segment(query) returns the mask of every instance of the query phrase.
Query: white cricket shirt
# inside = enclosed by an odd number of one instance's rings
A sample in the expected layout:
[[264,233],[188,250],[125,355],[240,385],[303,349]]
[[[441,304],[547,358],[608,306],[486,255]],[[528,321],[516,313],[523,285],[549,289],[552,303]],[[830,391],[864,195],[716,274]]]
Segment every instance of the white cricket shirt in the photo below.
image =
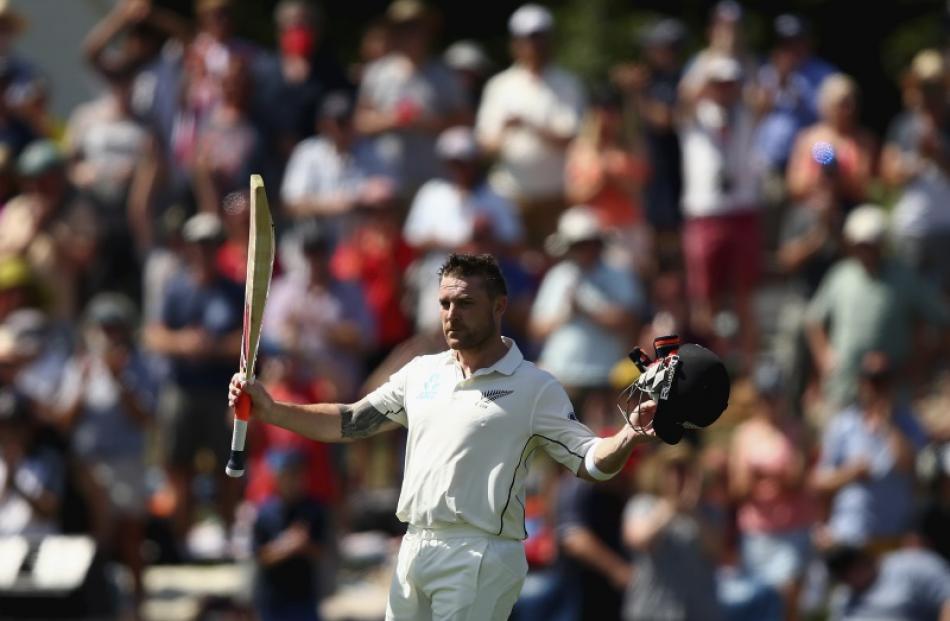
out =
[[553,376],[526,361],[515,343],[505,337],[509,352],[491,367],[477,370],[466,380],[452,350],[416,358],[390,377],[388,382],[367,396],[371,405],[408,429],[405,470],[397,512],[398,519],[418,527],[435,528],[458,524],[471,525],[492,534],[515,539],[526,539],[524,520],[524,483],[530,458],[536,448],[544,449],[550,456],[576,473],[586,454],[599,440],[592,431],[577,420],[565,391]]

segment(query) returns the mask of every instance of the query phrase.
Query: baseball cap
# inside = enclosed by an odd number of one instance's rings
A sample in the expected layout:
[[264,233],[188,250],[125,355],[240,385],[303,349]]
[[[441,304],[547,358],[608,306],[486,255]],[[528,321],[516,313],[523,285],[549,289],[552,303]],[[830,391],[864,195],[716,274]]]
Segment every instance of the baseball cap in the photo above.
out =
[[17,161],[17,172],[23,177],[36,177],[56,168],[62,167],[65,163],[65,158],[53,141],[44,139],[31,142],[24,148]]
[[353,99],[350,94],[344,91],[335,91],[328,94],[324,99],[320,107],[319,114],[320,118],[326,118],[334,120],[346,120],[352,117],[354,109],[353,103]]
[[209,213],[199,213],[189,218],[185,223],[182,232],[183,239],[187,242],[192,243],[219,242],[223,240],[224,236],[224,230],[223,225],[220,219],[217,215]]
[[648,47],[665,47],[677,45],[683,42],[686,37],[686,29],[682,22],[675,18],[664,18],[655,23],[644,31],[641,37],[641,45]]
[[93,297],[88,304],[86,310],[86,318],[91,323],[104,326],[130,327],[134,325],[136,314],[134,303],[126,296],[118,293],[104,292]]
[[441,159],[449,161],[461,161],[470,162],[478,159],[479,155],[478,145],[470,128],[462,126],[458,126],[444,130],[439,136],[436,143],[436,153]]
[[527,37],[535,34],[546,33],[552,30],[554,23],[553,17],[549,10],[539,4],[524,4],[512,14],[509,20],[509,30],[511,35],[515,37]]
[[486,72],[490,69],[492,64],[482,48],[476,42],[469,40],[461,40],[450,45],[443,54],[443,60],[450,68],[460,71],[470,71],[478,73]]
[[545,243],[545,248],[552,256],[561,256],[574,244],[586,241],[602,240],[604,236],[604,231],[595,212],[589,206],[574,206],[563,213],[558,222],[557,231],[548,237]]
[[809,25],[803,18],[797,15],[787,13],[778,16],[774,21],[773,25],[776,35],[779,40],[793,40],[805,38],[809,33]]
[[741,5],[737,2],[733,0],[723,0],[715,5],[712,12],[712,19],[716,21],[739,22],[743,16],[743,10]]
[[[716,421],[728,405],[730,382],[725,366],[715,353],[697,344],[678,345],[679,337],[671,335],[657,338],[655,344],[658,359],[649,365],[641,377],[632,387],[646,394],[657,403],[652,425],[657,436],[666,444],[677,444],[682,438],[686,429],[703,429]],[[631,359],[640,364],[648,361],[638,348],[630,354]]]
[[853,244],[877,244],[883,241],[886,234],[888,225],[886,213],[880,206],[865,204],[855,208],[848,216],[843,227],[843,233],[845,240]]
[[910,68],[912,76],[921,82],[941,82],[945,80],[946,72],[946,67],[943,55],[937,49],[926,49],[917,53],[912,60]]
[[742,79],[742,68],[740,63],[734,58],[722,55],[717,55],[710,59],[706,64],[704,71],[707,82],[734,82]]
[[386,14],[389,21],[394,24],[404,24],[423,20],[428,14],[426,6],[418,0],[397,0],[388,7]]
[[195,13],[199,14],[210,11],[221,9],[231,8],[234,4],[233,0],[196,0],[194,5],[195,9]]

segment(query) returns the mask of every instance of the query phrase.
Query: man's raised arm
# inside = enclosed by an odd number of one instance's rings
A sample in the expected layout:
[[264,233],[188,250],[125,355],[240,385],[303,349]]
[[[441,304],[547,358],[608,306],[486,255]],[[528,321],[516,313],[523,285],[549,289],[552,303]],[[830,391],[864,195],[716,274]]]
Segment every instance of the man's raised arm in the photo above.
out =
[[298,404],[275,401],[262,386],[254,382],[248,383],[237,373],[232,379],[229,389],[229,403],[232,407],[241,391],[247,393],[252,399],[252,416],[260,421],[284,428],[311,439],[326,442],[349,442],[398,428],[399,424],[389,418],[385,412],[381,412],[365,398],[353,404]]

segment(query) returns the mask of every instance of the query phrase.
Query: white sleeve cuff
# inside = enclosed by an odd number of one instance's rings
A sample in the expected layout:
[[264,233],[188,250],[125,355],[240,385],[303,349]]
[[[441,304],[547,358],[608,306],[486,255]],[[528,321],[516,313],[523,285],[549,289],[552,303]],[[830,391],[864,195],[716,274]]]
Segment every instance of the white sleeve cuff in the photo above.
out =
[[584,463],[587,473],[594,479],[598,481],[605,481],[610,479],[618,473],[619,471],[612,473],[605,473],[598,468],[597,467],[595,461],[595,454],[597,446],[604,440],[601,438],[590,447],[585,456]]

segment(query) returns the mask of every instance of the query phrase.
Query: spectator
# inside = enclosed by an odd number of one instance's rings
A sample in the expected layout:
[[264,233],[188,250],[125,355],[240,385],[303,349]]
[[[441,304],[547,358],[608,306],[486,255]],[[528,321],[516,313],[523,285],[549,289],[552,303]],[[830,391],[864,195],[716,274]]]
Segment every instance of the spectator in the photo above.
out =
[[[269,134],[275,137],[274,144],[269,145],[282,163],[287,160],[295,144],[311,135],[313,123],[323,97],[334,91],[353,89],[325,38],[330,28],[322,9],[311,0],[280,0],[274,10],[278,51],[276,55],[261,55],[255,70],[255,117],[260,117]],[[273,102],[282,102],[276,107]]]
[[[822,186],[818,181],[822,175],[830,176],[835,198],[847,211],[865,201],[875,165],[877,147],[873,136],[858,124],[858,88],[854,81],[846,75],[838,73],[830,76],[823,81],[818,93],[819,122],[802,131],[796,140],[787,171],[787,188],[789,197],[794,201],[806,201],[811,193]],[[816,150],[830,145],[830,158],[816,154]]]
[[745,39],[746,26],[742,6],[734,0],[720,0],[712,9],[707,30],[707,46],[698,52],[686,65],[682,79],[679,85],[679,98],[686,107],[692,107],[702,95],[709,71],[708,63],[718,63],[718,58],[724,57],[734,60],[740,67],[739,74],[744,87],[753,81],[759,63],[747,49],[747,43]]
[[757,133],[756,148],[769,171],[783,177],[797,134],[818,120],[819,90],[825,78],[836,72],[835,68],[823,60],[813,55],[811,41],[811,29],[807,21],[798,15],[782,14],[775,19],[773,26],[776,39],[768,60],[757,72],[755,93],[759,107],[764,115]]
[[13,3],[9,0],[1,0],[0,5],[0,62],[6,69],[7,74],[13,84],[20,84],[28,81],[35,76],[35,71],[30,62],[22,57],[14,51],[13,45],[18,36],[22,35],[28,26],[27,20],[13,7]]
[[852,255],[838,261],[822,281],[807,310],[806,329],[810,350],[824,386],[824,392],[832,407],[846,407],[857,395],[857,380],[863,355],[870,351],[880,351],[886,354],[895,369],[903,369],[912,361],[911,352],[912,335],[922,319],[937,326],[946,326],[950,318],[950,310],[941,300],[938,293],[902,264],[884,256],[884,241],[887,225],[886,213],[879,207],[867,205],[854,209],[845,222],[843,233]]
[[509,21],[513,65],[490,79],[485,87],[476,125],[478,139],[488,155],[498,158],[489,180],[497,192],[517,203],[525,228],[528,244],[536,249],[541,247],[547,235],[552,232],[559,216],[566,206],[563,187],[566,148],[578,131],[585,103],[584,91],[576,77],[554,63],[553,18],[548,10],[536,4],[526,4],[513,13]]
[[63,144],[65,136],[65,123],[50,110],[51,90],[49,81],[45,77],[36,76],[25,81],[13,84],[7,89],[5,97],[8,105],[18,119],[25,124],[31,133],[38,137],[52,140],[58,144]]
[[263,136],[251,122],[249,114],[249,98],[253,86],[248,68],[241,60],[234,60],[220,79],[221,99],[209,115],[199,133],[194,173],[195,191],[200,211],[217,214],[222,200],[227,194],[246,188],[250,174],[263,169],[264,151]]
[[738,61],[725,55],[705,60],[704,85],[692,110],[681,126],[684,183],[682,203],[685,220],[683,243],[688,288],[693,304],[693,330],[707,338],[714,335],[714,317],[729,309],[726,300],[732,296],[734,311],[742,328],[742,351],[748,363],[758,351],[757,321],[752,309],[752,296],[761,271],[762,251],[760,173],[756,162],[750,160],[756,120],[741,98],[742,68]]
[[[939,444],[931,445],[929,457],[932,461],[927,490],[929,492],[920,511],[918,529],[925,545],[940,555],[946,562],[950,563],[950,532],[943,526],[950,521],[950,442],[944,442]],[[917,462],[923,464],[924,455]]]
[[574,594],[577,607],[572,618],[578,621],[620,620],[624,592],[633,579],[634,573],[621,538],[623,513],[630,486],[630,479],[623,474],[599,486],[573,477],[561,477],[558,489],[557,528],[559,551],[557,564],[563,580],[562,588]]
[[729,483],[731,495],[738,504],[738,520],[742,566],[748,574],[780,592],[784,601],[785,619],[798,619],[798,604],[805,573],[811,558],[811,525],[815,519],[815,502],[806,489],[808,439],[800,421],[790,418],[785,412],[783,379],[779,367],[773,363],[764,362],[755,367],[754,376],[758,398],[753,417],[739,425],[732,437],[729,455]]
[[302,268],[289,271],[272,284],[262,325],[262,339],[285,351],[304,356],[308,368],[326,378],[335,391],[326,397],[332,402],[353,399],[359,382],[363,358],[375,345],[375,327],[363,294],[357,283],[336,281],[330,270],[331,242],[327,229],[315,222],[309,222],[298,231],[297,245],[303,259]]
[[326,520],[322,506],[305,494],[305,458],[300,452],[290,451],[273,451],[267,456],[277,476],[277,492],[261,507],[254,525],[254,549],[259,568],[255,586],[255,601],[262,621],[306,620],[317,621],[317,559],[326,536]]
[[870,352],[862,358],[860,369],[861,378],[857,403],[833,416],[825,430],[820,459],[814,475],[814,486],[832,499],[825,541],[873,546],[875,550],[895,549],[899,537],[910,528],[913,514],[914,454],[923,447],[927,440],[925,432],[909,408],[896,402],[895,391],[896,368],[883,352]]
[[882,155],[882,178],[901,192],[894,209],[894,229],[898,253],[917,271],[933,280],[945,293],[950,290],[950,210],[944,200],[950,190],[950,127],[947,102],[947,70],[943,56],[936,50],[923,50],[916,55],[905,78],[904,91],[905,110],[892,121]]
[[434,16],[417,0],[395,0],[386,12],[391,28],[391,52],[366,67],[360,87],[355,123],[358,132],[372,137],[379,156],[397,171],[400,194],[409,198],[421,184],[442,172],[437,161],[434,148],[437,135],[446,128],[469,121],[470,114],[458,81],[449,68],[431,55],[430,49],[434,35]]
[[54,451],[37,443],[34,416],[27,402],[7,387],[0,395],[0,536],[20,535],[37,538],[61,532],[57,519],[65,483],[65,470],[63,461]]
[[405,308],[405,276],[416,255],[402,236],[399,216],[393,203],[394,196],[388,191],[377,200],[367,201],[370,196],[364,196],[364,203],[355,209],[352,229],[336,247],[331,262],[333,275],[339,280],[359,283],[377,328],[375,350],[367,358],[366,369],[373,369],[399,344],[412,335],[412,325]]
[[628,103],[638,114],[649,158],[650,170],[643,192],[646,219],[655,231],[662,234],[663,241],[668,243],[672,233],[677,231],[681,222],[680,204],[682,181],[680,143],[675,128],[677,100],[677,87],[681,79],[682,63],[681,57],[686,38],[686,27],[676,18],[663,18],[642,34],[643,64],[626,64],[616,67],[612,72],[613,80],[623,91]]
[[807,202],[793,205],[783,217],[776,256],[777,268],[785,280],[783,303],[777,318],[778,338],[776,342],[777,355],[787,370],[788,395],[793,397],[793,412],[801,413],[801,400],[815,371],[805,335],[805,308],[827,273],[841,256],[843,249],[841,232],[844,215],[840,204],[834,196],[833,183],[828,175],[821,175]]
[[152,352],[167,358],[169,365],[169,378],[161,393],[159,408],[164,433],[165,463],[175,496],[174,521],[176,533],[182,540],[191,525],[196,458],[199,452],[208,452],[216,461],[217,486],[220,517],[227,523],[233,518],[237,492],[232,481],[223,475],[223,465],[227,462],[229,447],[228,409],[215,388],[232,373],[240,348],[243,289],[224,278],[216,269],[215,258],[223,236],[223,227],[218,217],[212,214],[198,214],[185,223],[182,234],[185,243],[183,268],[165,288],[160,317],[145,328],[145,343]]
[[428,181],[419,191],[411,207],[405,227],[405,237],[410,244],[423,252],[434,250],[444,253],[459,246],[472,237],[476,221],[480,219],[488,220],[497,239],[508,245],[519,243],[522,233],[521,224],[512,204],[496,192],[484,179],[481,168],[481,155],[471,130],[465,127],[455,127],[442,132],[436,144],[436,152],[449,174],[447,180],[435,179]]
[[447,255],[472,239],[478,226],[487,226],[500,245],[511,247],[522,240],[522,226],[512,203],[497,192],[489,183],[485,182],[480,160],[481,154],[470,129],[456,126],[443,132],[436,143],[436,151],[448,173],[448,179],[432,179],[422,186],[413,201],[403,231],[404,239],[420,256],[416,271],[421,279],[416,283],[415,302],[416,328],[421,331],[427,331],[439,325],[439,309],[430,303],[438,288],[438,282],[430,276],[445,260]]
[[362,32],[358,48],[358,59],[347,68],[350,81],[355,84],[361,84],[366,68],[374,62],[388,55],[392,50],[392,40],[389,23],[383,16],[370,21]]
[[920,549],[904,549],[887,554],[878,559],[865,548],[839,545],[826,554],[826,563],[833,580],[842,587],[831,603],[830,621],[856,621],[866,619],[886,619],[898,621],[942,621],[950,617],[950,571],[940,558],[931,552]]
[[470,109],[477,110],[479,106],[483,89],[487,80],[493,71],[493,65],[480,44],[472,40],[462,40],[454,43],[445,50],[442,58],[446,65],[454,71],[466,95],[466,101]]
[[317,216],[337,229],[341,229],[341,221],[375,186],[393,184],[393,172],[368,141],[359,139],[354,130],[352,96],[340,91],[326,95],[320,108],[316,125],[317,136],[302,141],[295,147],[288,163],[281,189],[281,198],[289,214],[299,220]]
[[199,29],[185,51],[181,87],[181,100],[175,104],[176,111],[170,127],[170,141],[169,152],[174,166],[188,172],[194,164],[197,154],[199,133],[208,117],[216,111],[224,96],[224,81],[230,72],[232,81],[230,88],[237,86],[234,82],[236,66],[246,71],[254,65],[261,52],[256,46],[235,36],[233,16],[234,0],[195,0],[195,8]]
[[59,417],[58,424],[70,441],[83,473],[81,480],[88,482],[86,491],[91,510],[95,513],[94,532],[107,554],[113,555],[130,570],[136,608],[144,601],[142,548],[145,536],[147,495],[145,456],[146,432],[152,418],[155,394],[154,385],[134,338],[135,320],[132,302],[120,294],[102,293],[92,299],[86,309],[83,349],[67,362],[58,391]]
[[649,269],[643,257],[652,255],[640,203],[640,192],[648,175],[648,164],[638,143],[628,136],[624,126],[622,103],[619,93],[608,89],[594,98],[581,131],[568,150],[566,166],[566,197],[574,204],[587,205],[597,213],[602,226],[620,236],[630,264],[642,268],[641,272]]
[[595,415],[587,414],[594,405],[586,403],[591,396],[603,406],[608,399],[613,404],[613,394],[609,387],[609,374],[615,363],[624,358],[637,333],[639,316],[644,302],[641,286],[632,272],[609,265],[604,261],[605,236],[595,212],[585,207],[572,207],[561,216],[557,233],[551,237],[548,246],[559,262],[546,273],[535,300],[529,326],[532,337],[543,346],[537,363],[557,377],[565,386],[582,419],[591,424],[604,423],[593,416],[604,416],[603,408]]
[[17,160],[17,171],[20,176],[22,193],[7,204],[0,215],[0,256],[19,255],[28,261],[32,271],[41,282],[41,286],[51,297],[53,320],[68,320],[76,317],[90,280],[90,272],[96,258],[100,226],[90,205],[83,201],[77,201],[67,178],[64,158],[53,142],[42,140],[30,144]]
[[[251,436],[256,441],[252,444],[245,497],[258,508],[278,493],[279,472],[273,468],[273,461],[268,458],[272,452],[298,452],[304,459],[305,495],[328,508],[335,506],[340,500],[342,479],[329,445],[311,440],[276,426],[252,422]],[[311,403],[315,399],[325,399],[336,390],[326,378],[315,376],[303,355],[269,350],[261,361],[258,376],[272,394],[278,395],[281,400],[296,403]]]
[[714,621],[722,617],[717,599],[714,569],[716,535],[703,520],[699,503],[701,487],[693,451],[685,444],[662,447],[654,458],[650,473],[654,481],[648,481],[645,489],[630,500],[623,514],[623,539],[637,553],[634,577],[625,597],[623,620],[628,621],[642,621],[660,619],[672,621]]
[[76,109],[70,119],[67,131],[67,147],[70,160],[69,173],[73,186],[95,205],[100,226],[97,263],[98,279],[130,294],[138,294],[138,262],[130,230],[130,219],[127,208],[132,187],[140,162],[153,147],[150,132],[135,116],[132,109],[131,91],[134,75],[132,66],[118,67],[105,76],[110,90],[106,94]]

